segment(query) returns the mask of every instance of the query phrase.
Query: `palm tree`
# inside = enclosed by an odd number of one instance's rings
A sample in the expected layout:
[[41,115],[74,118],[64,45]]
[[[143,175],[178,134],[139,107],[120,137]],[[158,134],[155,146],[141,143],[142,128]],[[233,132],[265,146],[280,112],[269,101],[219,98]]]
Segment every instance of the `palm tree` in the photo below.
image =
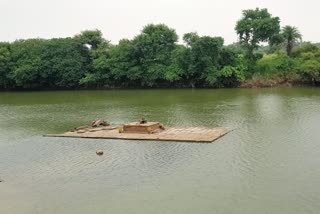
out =
[[288,56],[291,56],[292,50],[296,42],[300,41],[302,40],[302,36],[298,29],[296,27],[287,25],[288,26],[283,27],[281,34],[283,38],[285,41],[286,45],[286,49]]

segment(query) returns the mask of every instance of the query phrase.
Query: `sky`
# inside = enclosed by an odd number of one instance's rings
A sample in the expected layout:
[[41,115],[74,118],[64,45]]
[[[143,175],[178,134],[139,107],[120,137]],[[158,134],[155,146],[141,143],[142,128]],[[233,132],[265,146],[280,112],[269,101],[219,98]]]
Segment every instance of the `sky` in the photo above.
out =
[[320,42],[320,28],[318,24],[320,20],[320,15],[319,11],[320,5],[320,0],[200,0],[0,0],[0,41],[13,41],[17,39],[38,38],[46,38],[69,37],[77,34],[84,30],[90,30],[97,29],[101,30],[105,38],[115,44],[121,39],[125,38],[131,39],[140,32],[143,27],[150,23],[163,23],[176,30],[180,39],[184,33],[192,32],[196,32],[200,35],[217,36],[224,37],[226,45],[237,41],[237,36],[234,29],[237,20],[241,18],[241,12],[245,9],[253,9],[257,7],[266,8],[271,12],[273,16],[279,16],[281,20],[281,26],[288,25],[292,25],[297,27],[303,35],[304,41]]

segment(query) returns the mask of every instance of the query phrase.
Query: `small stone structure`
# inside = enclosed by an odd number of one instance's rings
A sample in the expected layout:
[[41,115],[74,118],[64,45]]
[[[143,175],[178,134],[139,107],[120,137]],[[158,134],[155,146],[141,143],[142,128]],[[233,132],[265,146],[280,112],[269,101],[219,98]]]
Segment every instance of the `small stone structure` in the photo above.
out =
[[160,126],[161,127],[162,127],[160,123],[158,122],[146,122],[146,121],[142,123],[141,122],[137,122],[126,124],[123,127],[123,133],[146,133],[151,134],[161,130]]

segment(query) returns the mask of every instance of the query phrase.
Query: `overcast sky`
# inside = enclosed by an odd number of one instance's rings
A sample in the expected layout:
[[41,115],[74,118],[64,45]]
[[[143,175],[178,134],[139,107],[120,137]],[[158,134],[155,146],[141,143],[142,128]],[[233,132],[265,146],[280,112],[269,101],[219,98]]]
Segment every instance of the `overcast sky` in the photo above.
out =
[[149,23],[163,23],[175,29],[181,39],[184,33],[197,31],[200,35],[220,36],[224,37],[227,44],[237,41],[237,37],[234,28],[236,22],[241,16],[241,10],[246,9],[260,7],[268,8],[273,15],[281,17],[281,25],[293,25],[299,28],[304,37],[304,41],[320,41],[320,28],[318,23],[320,20],[320,0],[0,0],[0,24],[1,28],[0,33],[0,41],[13,41],[17,39],[22,39],[38,37],[42,38],[63,37],[73,36],[83,30],[90,29],[100,29],[103,33],[105,38],[112,41],[112,43],[116,43],[123,38],[132,38],[139,33],[143,26]]

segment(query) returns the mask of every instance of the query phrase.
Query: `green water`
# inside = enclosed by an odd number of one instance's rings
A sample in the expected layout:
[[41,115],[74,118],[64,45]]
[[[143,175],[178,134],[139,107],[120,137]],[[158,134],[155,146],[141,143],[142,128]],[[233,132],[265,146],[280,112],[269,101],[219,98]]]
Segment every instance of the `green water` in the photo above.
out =
[[[184,214],[188,213],[265,214],[283,214],[320,213],[320,88],[279,88],[277,89],[233,89],[211,90],[145,90],[33,92],[0,92],[0,179],[4,180],[0,185],[0,214],[89,213]],[[164,142],[84,139],[54,138],[41,137],[47,133],[58,133],[84,124],[97,118],[102,118],[115,123],[122,123],[136,120],[142,116],[150,120],[160,121],[168,126],[221,126],[236,130],[211,144],[199,144]],[[95,154],[96,149],[103,149],[105,153],[101,158]]]

